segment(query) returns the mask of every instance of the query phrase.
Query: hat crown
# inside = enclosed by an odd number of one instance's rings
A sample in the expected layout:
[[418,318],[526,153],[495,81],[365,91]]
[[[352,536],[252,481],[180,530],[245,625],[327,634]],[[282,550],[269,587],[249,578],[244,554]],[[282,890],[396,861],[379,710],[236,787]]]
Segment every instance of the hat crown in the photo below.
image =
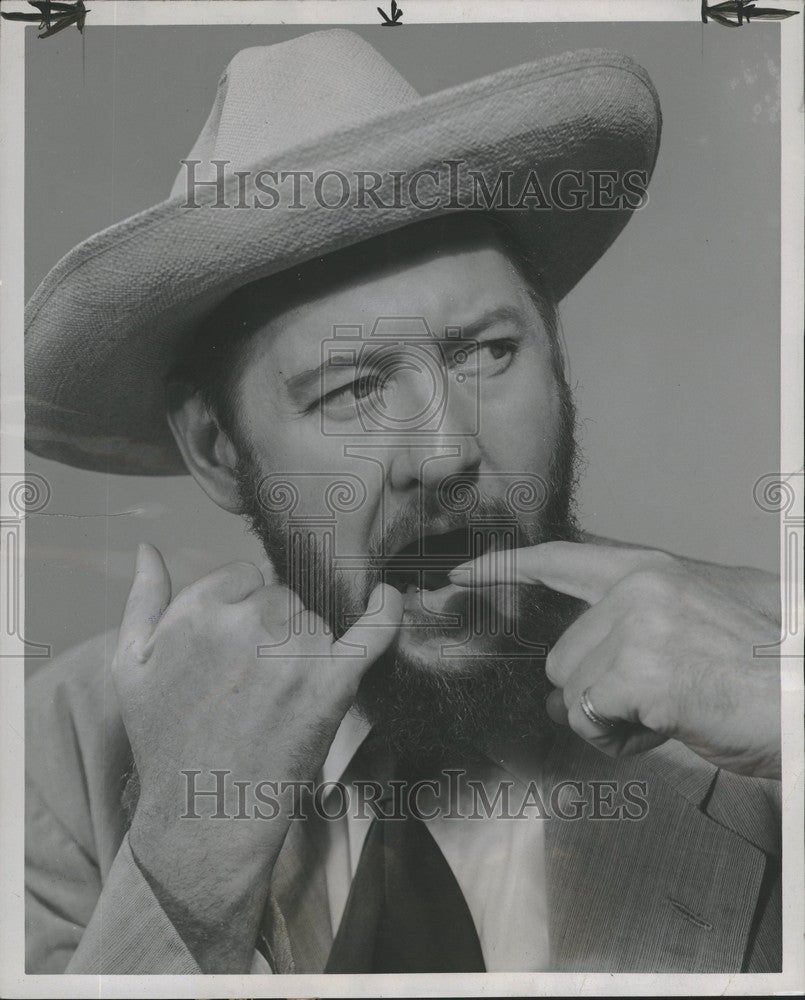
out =
[[[220,80],[212,110],[187,160],[201,160],[197,175],[207,177],[203,165],[215,160],[226,160],[226,173],[253,166],[269,157],[314,141],[331,132],[354,126],[398,110],[421,98],[415,89],[376,49],[352,31],[337,29],[309,33],[285,42],[242,50],[232,58]],[[183,193],[186,175],[182,167],[174,183],[171,197]],[[209,176],[215,176],[211,166]]]
[[[165,378],[176,358],[187,349],[200,320],[239,287],[437,214],[475,206],[476,178],[485,178],[492,200],[533,190],[532,175],[549,191],[552,178],[569,167],[588,178],[592,170],[652,172],[662,125],[657,95],[644,70],[624,56],[604,50],[569,52],[510,67],[422,98],[372,47],[351,31],[313,32],[273,47],[248,49],[234,57],[219,85],[214,106],[188,159],[196,160],[195,182],[215,180],[199,193],[198,211],[186,203],[187,166],[182,166],[176,195],[85,240],[57,264],[34,293],[26,312],[26,434],[29,447],[39,455],[105,473],[174,474],[187,472],[165,419]],[[557,299],[563,298],[616,238],[634,208],[627,204],[615,211],[534,210],[505,212],[525,255]],[[301,211],[281,172],[312,172],[317,181],[338,172],[348,190],[348,203],[322,202],[314,190]],[[450,204],[423,202],[418,180],[444,177],[447,164],[462,164],[454,206],[449,185]],[[263,191],[258,176],[274,170],[285,196],[263,202],[248,196]],[[210,160],[252,175],[245,192],[231,175],[220,206],[219,169]],[[375,199],[363,176],[368,171],[395,184]]]

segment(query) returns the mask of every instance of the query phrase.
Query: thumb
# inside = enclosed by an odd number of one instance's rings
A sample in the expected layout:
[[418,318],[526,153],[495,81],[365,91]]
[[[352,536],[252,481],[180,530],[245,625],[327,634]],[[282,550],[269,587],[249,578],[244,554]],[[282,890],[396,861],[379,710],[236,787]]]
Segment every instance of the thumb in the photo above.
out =
[[333,645],[333,653],[337,655],[348,656],[361,675],[387,649],[398,634],[403,612],[403,597],[396,588],[385,584],[378,584],[371,594],[365,614]]
[[119,648],[141,662],[146,660],[150,652],[150,640],[159,621],[170,603],[171,597],[171,580],[163,558],[158,549],[148,543],[142,543],[138,546],[134,577],[125,607],[119,635]]

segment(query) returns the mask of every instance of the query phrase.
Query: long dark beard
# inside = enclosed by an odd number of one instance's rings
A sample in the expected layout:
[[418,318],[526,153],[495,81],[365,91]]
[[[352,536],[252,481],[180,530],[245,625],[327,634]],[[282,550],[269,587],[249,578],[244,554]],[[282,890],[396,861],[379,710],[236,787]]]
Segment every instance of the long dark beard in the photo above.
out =
[[[498,743],[552,735],[553,725],[543,707],[551,686],[544,673],[545,656],[561,634],[586,606],[579,601],[539,585],[516,588],[516,637],[483,643],[483,654],[458,659],[445,669],[422,665],[395,644],[364,674],[355,705],[373,725],[376,733],[398,756],[418,765],[480,755]],[[335,543],[303,527],[299,530],[266,500],[266,482],[277,480],[263,471],[247,447],[241,449],[237,475],[242,514],[261,543],[279,578],[330,626],[337,639],[364,610],[370,592],[382,578],[383,554],[394,549],[394,536],[409,533],[411,524],[390,525],[384,538],[373,540],[357,591],[338,569]],[[516,516],[500,498],[486,498],[472,516],[516,521],[516,547],[552,540],[580,541],[581,534],[572,511],[576,478],[576,453],[573,410],[567,395],[542,509],[530,517]],[[444,524],[446,514],[436,500],[427,500],[428,509],[414,514],[424,531],[432,519]],[[466,526],[466,516],[447,515],[450,525]]]
[[552,689],[544,670],[545,654],[584,606],[576,600],[540,587],[520,588],[519,632],[545,651],[531,655],[522,648],[511,655],[492,653],[472,658],[455,668],[437,669],[422,667],[413,659],[393,649],[376,661],[365,674],[356,699],[357,708],[374,724],[379,736],[400,758],[414,764],[455,762],[481,755],[499,744],[553,737],[554,725],[545,711],[545,699]]

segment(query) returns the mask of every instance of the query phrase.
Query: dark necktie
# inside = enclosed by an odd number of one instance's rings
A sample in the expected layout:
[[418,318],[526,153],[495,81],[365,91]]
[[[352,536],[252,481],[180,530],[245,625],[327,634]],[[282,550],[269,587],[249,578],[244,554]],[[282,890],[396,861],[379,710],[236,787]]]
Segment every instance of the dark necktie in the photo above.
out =
[[375,818],[370,825],[339,928],[325,969],[326,973],[405,973],[484,972],[485,967],[479,940],[467,903],[445,858],[423,821],[409,815],[403,819]]

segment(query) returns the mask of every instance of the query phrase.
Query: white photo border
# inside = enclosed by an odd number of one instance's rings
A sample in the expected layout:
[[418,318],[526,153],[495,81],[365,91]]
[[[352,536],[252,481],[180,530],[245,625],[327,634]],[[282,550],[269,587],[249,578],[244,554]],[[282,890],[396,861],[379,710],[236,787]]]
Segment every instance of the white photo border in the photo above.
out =
[[[801,550],[803,532],[803,254],[803,159],[802,140],[803,25],[805,17],[801,0],[776,4],[801,13],[781,23],[781,430],[780,479],[790,486],[794,501],[780,512],[780,562],[787,585],[786,606],[794,610],[782,649],[783,718],[784,890],[783,972],[778,974],[646,975],[623,974],[491,973],[436,977],[428,975],[160,976],[25,975],[24,968],[23,869],[23,661],[13,654],[15,636],[0,634],[0,738],[1,742],[0,879],[0,995],[12,997],[65,997],[376,996],[693,995],[697,994],[756,995],[801,992],[805,983],[805,959],[801,945],[805,918],[803,850],[803,687],[802,682],[803,592],[802,561],[792,561],[792,532]],[[24,516],[15,521],[13,539],[5,531],[16,515],[9,507],[9,477],[25,478],[23,349],[25,92],[23,28],[3,21],[0,31],[0,217],[3,235],[0,251],[0,329],[3,333],[0,372],[0,469],[3,479],[0,508],[4,547],[3,573],[11,566],[19,584],[21,625],[24,635]],[[91,25],[262,24],[375,24],[377,19],[375,0],[170,0],[91,0]],[[630,21],[697,22],[701,13],[700,0],[462,0],[402,0],[407,23]],[[24,0],[3,0],[3,11],[32,12]]]

